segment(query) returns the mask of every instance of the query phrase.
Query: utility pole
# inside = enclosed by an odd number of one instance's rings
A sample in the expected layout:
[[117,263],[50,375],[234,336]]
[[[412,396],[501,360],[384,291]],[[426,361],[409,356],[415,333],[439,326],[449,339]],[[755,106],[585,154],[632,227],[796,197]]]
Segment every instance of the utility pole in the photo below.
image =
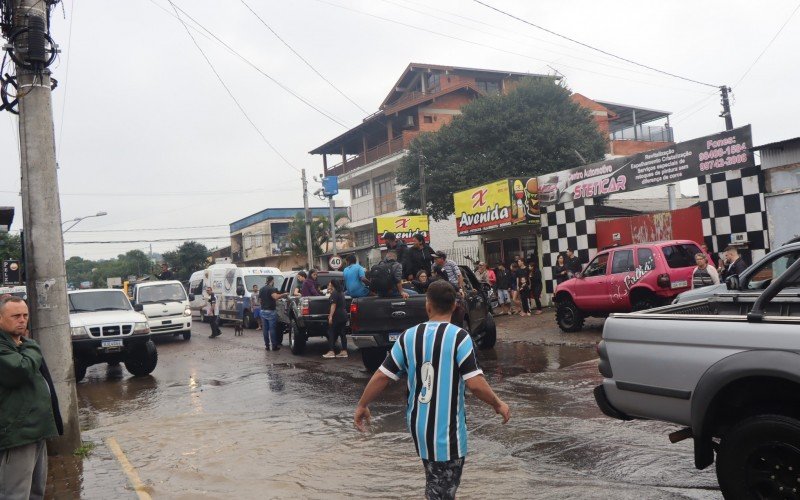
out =
[[419,173],[420,195],[420,207],[422,215],[427,215],[427,206],[426,185],[424,169],[424,156],[420,150],[418,159],[419,165]]
[[66,286],[66,275],[56,165],[54,131],[52,112],[50,72],[47,68],[57,50],[47,32],[50,4],[44,0],[15,0],[14,19],[15,32],[20,36],[12,35],[9,49],[15,56],[17,81],[19,86],[19,125],[23,222],[25,232],[26,282],[31,313],[30,327],[33,336],[41,346],[53,379],[64,423],[64,435],[50,442],[50,451],[62,455],[70,455],[81,445]]
[[734,128],[732,118],[730,107],[729,97],[729,93],[731,90],[731,88],[724,85],[720,86],[721,96],[721,102],[723,109],[722,113],[719,116],[724,118],[726,127],[726,130],[731,130]]
[[311,232],[311,227],[312,219],[308,201],[308,188],[305,168],[301,170],[302,178],[304,210],[305,230],[306,238],[307,252],[308,268],[310,269],[314,267],[313,260],[313,250]]
[[332,255],[335,256],[337,255],[336,239],[336,228],[334,216],[334,211],[335,205],[332,193],[329,197],[329,202],[330,224],[331,238],[333,247],[332,248]]

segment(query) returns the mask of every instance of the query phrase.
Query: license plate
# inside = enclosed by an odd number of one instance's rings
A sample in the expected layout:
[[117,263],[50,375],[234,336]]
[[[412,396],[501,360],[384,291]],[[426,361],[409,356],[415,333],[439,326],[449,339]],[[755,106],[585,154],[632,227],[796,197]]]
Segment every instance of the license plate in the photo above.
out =
[[678,281],[672,282],[671,287],[672,289],[683,288],[688,286],[688,281],[684,280],[682,281]]
[[167,325],[167,324],[171,324],[172,322],[172,320],[166,320],[162,322],[162,324]]
[[390,334],[389,336],[389,340],[390,342],[394,342],[398,339],[400,334],[398,333],[394,334]]
[[104,340],[102,341],[101,342],[101,347],[106,348],[116,348],[123,347],[123,340]]

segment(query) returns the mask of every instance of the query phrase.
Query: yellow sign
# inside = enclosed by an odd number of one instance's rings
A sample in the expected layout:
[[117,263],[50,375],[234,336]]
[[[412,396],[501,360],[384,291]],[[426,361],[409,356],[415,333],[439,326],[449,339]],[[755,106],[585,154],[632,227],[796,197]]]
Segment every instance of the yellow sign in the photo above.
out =
[[375,230],[377,237],[377,244],[381,246],[385,245],[384,236],[388,231],[394,233],[397,239],[410,243],[415,235],[419,233],[423,235],[426,242],[430,243],[429,224],[427,215],[406,215],[408,216],[374,217]]
[[[510,225],[516,221],[520,214],[515,212],[521,212],[513,202],[509,179],[504,179],[489,184],[454,193],[454,206],[458,235],[464,235],[476,233],[489,229]],[[524,211],[522,217],[524,221]]]

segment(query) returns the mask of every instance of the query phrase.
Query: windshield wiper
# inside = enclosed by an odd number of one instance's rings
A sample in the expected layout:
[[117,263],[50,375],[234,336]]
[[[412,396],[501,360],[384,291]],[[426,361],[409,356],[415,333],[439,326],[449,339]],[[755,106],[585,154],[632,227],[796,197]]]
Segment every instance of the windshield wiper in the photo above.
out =
[[103,311],[122,310],[128,310],[127,308],[121,307],[101,307],[103,308],[99,308],[92,310],[95,311]]
[[89,312],[94,311],[90,309],[74,308],[73,308],[69,310],[71,311],[70,312],[80,313],[78,312]]

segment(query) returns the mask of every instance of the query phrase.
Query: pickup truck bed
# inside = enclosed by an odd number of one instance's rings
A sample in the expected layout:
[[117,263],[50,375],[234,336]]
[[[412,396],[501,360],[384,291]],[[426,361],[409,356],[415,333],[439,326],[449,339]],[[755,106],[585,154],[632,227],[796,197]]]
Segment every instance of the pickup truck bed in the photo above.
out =
[[800,446],[800,294],[783,290],[795,288],[800,280],[800,261],[796,261],[762,293],[730,293],[636,313],[612,315],[605,323],[602,342],[598,346],[600,357],[599,369],[605,380],[594,391],[597,404],[606,415],[623,420],[638,418],[661,420],[687,426],[670,437],[674,440],[694,438],[696,468],[705,468],[716,460],[720,486],[726,498],[784,498],[782,492],[800,488]]

